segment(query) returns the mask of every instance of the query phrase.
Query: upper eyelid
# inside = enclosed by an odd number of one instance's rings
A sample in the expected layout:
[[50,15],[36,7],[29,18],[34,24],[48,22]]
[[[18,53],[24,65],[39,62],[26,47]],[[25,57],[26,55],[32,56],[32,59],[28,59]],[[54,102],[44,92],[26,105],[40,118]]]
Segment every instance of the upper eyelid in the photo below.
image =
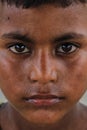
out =
[[[15,46],[18,43],[8,46],[8,50],[9,50],[15,54],[24,54],[29,52],[31,52],[29,51],[29,48],[24,45],[25,48],[25,50],[27,50],[25,51],[23,50],[23,52],[17,52],[17,50],[15,50]],[[26,51],[28,51],[26,52]]]
[[72,44],[73,46],[80,47],[82,45],[78,42],[72,41],[62,41],[64,42],[56,43],[56,45],[60,47],[61,46],[64,44]]
[[30,45],[31,44],[19,41],[10,41],[9,43],[8,41],[6,45],[8,48],[16,45],[17,44],[22,44],[26,47],[28,48]]
[[[73,51],[71,52],[66,53],[62,52],[58,52],[58,55],[61,56],[68,56],[74,52],[76,51]],[[76,47],[76,49],[74,50],[80,49],[80,45],[77,46],[74,44],[73,43],[74,47]],[[58,44],[58,49],[61,49],[60,46],[61,48],[61,45],[59,46]]]

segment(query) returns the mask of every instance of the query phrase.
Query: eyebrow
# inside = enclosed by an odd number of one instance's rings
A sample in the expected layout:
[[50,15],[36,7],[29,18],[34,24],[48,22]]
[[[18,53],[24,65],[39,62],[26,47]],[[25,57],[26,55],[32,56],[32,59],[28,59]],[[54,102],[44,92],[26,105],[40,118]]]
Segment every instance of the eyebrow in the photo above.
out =
[[13,32],[7,33],[2,35],[2,38],[5,38],[17,40],[29,43],[29,42],[33,42],[33,40],[29,38],[27,34],[24,34],[24,35],[20,33],[17,31],[18,32]]
[[[15,32],[13,32],[7,33],[2,35],[2,38],[7,38],[21,41],[28,43],[30,42],[31,43],[35,42],[30,38],[29,37],[27,34],[22,34],[18,31]],[[60,36],[56,36],[55,38],[52,38],[53,40],[52,39],[53,43],[66,41],[69,40],[81,38],[84,38],[84,35],[79,33],[69,32],[70,33],[65,33]]]
[[82,34],[70,32],[71,33],[66,33],[58,37],[53,38],[55,39],[54,42],[60,42],[74,39],[83,38],[84,38],[84,35]]

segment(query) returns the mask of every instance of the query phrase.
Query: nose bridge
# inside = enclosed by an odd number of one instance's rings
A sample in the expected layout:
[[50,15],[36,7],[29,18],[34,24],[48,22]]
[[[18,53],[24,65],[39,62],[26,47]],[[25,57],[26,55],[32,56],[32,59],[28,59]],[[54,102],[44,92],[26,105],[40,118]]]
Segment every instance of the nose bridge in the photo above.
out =
[[44,76],[47,75],[48,75],[48,71],[49,61],[49,55],[48,50],[43,49],[42,51],[41,49],[40,56],[40,62],[39,60],[41,72]]
[[44,50],[44,48],[40,50],[38,54],[37,65],[35,68],[34,66],[35,70],[34,68],[32,73],[31,74],[32,79],[31,77],[32,81],[34,81],[35,83],[35,81],[47,83],[48,82],[52,82],[57,80],[57,74],[55,68],[54,66],[53,68],[53,62],[52,64],[50,53],[49,55],[49,50],[45,48]]
[[52,63],[50,54],[50,50],[48,48],[44,48],[43,46],[43,50],[42,48],[38,54],[38,58],[39,62],[38,61],[39,64],[40,74],[43,79],[46,80],[48,76],[51,80],[52,75],[52,71],[53,65],[50,63]]

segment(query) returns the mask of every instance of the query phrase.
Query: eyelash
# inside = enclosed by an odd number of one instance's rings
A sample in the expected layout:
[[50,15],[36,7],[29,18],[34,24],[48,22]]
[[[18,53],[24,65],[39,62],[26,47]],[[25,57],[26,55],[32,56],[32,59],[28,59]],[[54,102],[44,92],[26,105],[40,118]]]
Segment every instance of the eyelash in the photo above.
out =
[[[57,48],[55,50],[55,54],[58,55],[70,55],[72,53],[76,52],[79,47],[80,49],[80,44],[79,43],[69,42],[64,42],[62,43],[58,44],[60,45],[57,44],[55,48]],[[63,51],[65,51],[64,48],[65,50],[64,46],[68,47],[67,49],[66,47],[66,52]]]
[[32,46],[28,47],[22,43],[18,42],[13,42],[15,43],[10,43],[12,44],[8,46],[9,50],[14,53],[17,54],[23,54],[27,53],[31,54],[32,52],[31,47]]
[[[62,42],[64,43],[57,44],[55,48],[55,55],[59,56],[57,55],[67,56],[71,54],[72,53],[76,52],[79,47],[80,49],[80,44],[79,43],[69,42]],[[14,42],[12,43],[8,46],[8,47],[10,51],[16,54],[23,54],[27,53],[28,54],[32,54],[32,47],[30,46],[31,47],[27,47],[24,43],[18,42]]]

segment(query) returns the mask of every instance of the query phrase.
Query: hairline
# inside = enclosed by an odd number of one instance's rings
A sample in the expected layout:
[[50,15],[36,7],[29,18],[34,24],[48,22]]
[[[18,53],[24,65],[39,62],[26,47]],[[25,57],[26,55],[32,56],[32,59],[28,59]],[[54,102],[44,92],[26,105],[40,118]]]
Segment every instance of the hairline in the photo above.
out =
[[0,3],[4,5],[5,3],[10,6],[15,5],[18,9],[21,5],[22,8],[28,9],[26,8],[37,7],[43,5],[51,4],[52,5],[57,5],[59,7],[66,8],[74,4],[81,4],[79,3],[84,4],[86,4],[87,2],[87,0],[1,0]]

